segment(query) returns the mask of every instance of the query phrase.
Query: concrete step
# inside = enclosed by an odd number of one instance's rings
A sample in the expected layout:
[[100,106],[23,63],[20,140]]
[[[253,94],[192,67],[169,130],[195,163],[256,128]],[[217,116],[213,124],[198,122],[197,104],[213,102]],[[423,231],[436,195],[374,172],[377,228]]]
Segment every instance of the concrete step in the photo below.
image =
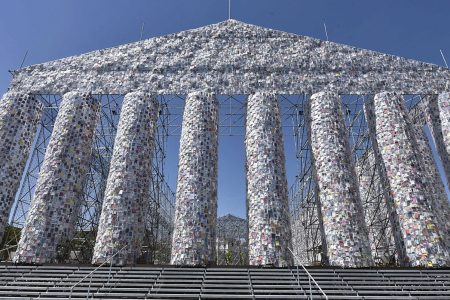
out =
[[[0,299],[67,299],[72,291],[72,299],[86,299],[89,290],[89,298],[100,299],[222,299],[307,299],[310,293],[309,279],[304,270],[293,268],[184,268],[144,266],[101,268],[86,278],[95,268],[87,266],[65,266],[61,265],[35,266],[24,266],[0,265]],[[361,269],[309,268],[310,273],[330,299],[450,299],[450,269]],[[314,299],[323,299],[319,289],[311,282],[311,293]]]

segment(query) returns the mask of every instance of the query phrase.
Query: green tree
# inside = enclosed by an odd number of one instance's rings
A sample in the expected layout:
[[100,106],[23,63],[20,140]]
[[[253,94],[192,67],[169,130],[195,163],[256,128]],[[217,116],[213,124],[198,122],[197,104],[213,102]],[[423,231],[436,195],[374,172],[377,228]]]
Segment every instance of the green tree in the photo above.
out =
[[228,249],[225,254],[225,261],[226,265],[230,265],[232,264],[233,254],[231,250],[229,249]]

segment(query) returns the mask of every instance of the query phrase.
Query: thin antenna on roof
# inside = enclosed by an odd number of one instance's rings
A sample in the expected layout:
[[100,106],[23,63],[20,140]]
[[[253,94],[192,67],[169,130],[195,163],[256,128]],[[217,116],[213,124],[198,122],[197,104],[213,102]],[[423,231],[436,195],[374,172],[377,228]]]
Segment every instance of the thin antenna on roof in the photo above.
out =
[[441,49],[440,52],[446,67],[448,68],[448,65],[445,57]]
[[327,30],[327,28],[325,22],[323,23],[326,36],[327,42],[329,41]]
[[231,17],[231,0],[228,0],[228,18],[230,21]]
[[143,36],[143,34],[145,22],[142,22],[141,30],[140,35],[140,40],[142,40]]
[[28,50],[26,50],[26,52],[22,60],[21,64],[19,68],[20,70],[22,68],[25,62],[26,58],[28,54]]

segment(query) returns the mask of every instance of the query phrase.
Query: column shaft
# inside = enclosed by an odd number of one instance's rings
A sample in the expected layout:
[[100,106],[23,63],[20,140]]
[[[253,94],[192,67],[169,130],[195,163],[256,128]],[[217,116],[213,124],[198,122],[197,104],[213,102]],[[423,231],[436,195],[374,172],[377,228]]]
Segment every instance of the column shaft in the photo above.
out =
[[246,147],[247,189],[247,198],[249,229],[249,265],[267,265],[284,266],[292,264],[292,258],[288,248],[291,248],[291,234],[285,161],[283,138],[278,100],[276,95],[269,93],[256,93],[248,97],[247,104],[246,133],[245,143]]
[[4,96],[0,104],[0,203],[0,243],[2,240],[11,208],[14,202],[16,193],[19,187],[22,175],[30,150],[42,112],[42,104],[32,95],[13,92],[8,92]]
[[118,126],[103,203],[92,263],[100,264],[106,261],[111,256],[126,246],[121,252],[114,257],[112,264],[117,265],[134,264],[139,255],[145,227],[145,216],[146,206],[149,199],[149,188],[151,181],[151,161],[154,147],[156,123],[158,114],[158,103],[155,97],[141,92],[133,92],[125,95]]
[[179,165],[176,198],[176,207],[172,248],[171,263],[179,265],[202,265],[213,264],[215,260],[215,250],[217,207],[217,166],[218,158],[217,154],[218,142],[218,103],[214,95],[198,92],[189,94],[186,100],[183,117],[180,146]]
[[37,183],[34,196],[22,233],[14,259],[15,263],[47,263],[56,261],[58,246],[73,236],[80,203],[83,197],[83,187],[88,169],[95,128],[99,117],[99,103],[89,95],[82,95],[77,92],[69,92],[63,97],[54,126],[53,132],[46,150],[45,156]]
[[307,241],[308,237],[302,216],[298,214],[295,218],[291,219],[292,244],[292,248],[297,260],[293,262],[297,265],[298,261],[304,265],[311,265],[311,260],[310,262],[308,258],[307,247]]
[[347,267],[360,267],[369,266],[373,264],[370,248],[367,228],[364,222],[364,215],[355,172],[351,159],[351,155],[342,111],[340,98],[337,94],[330,92],[321,92],[311,96],[310,107],[310,140],[315,169],[316,181],[318,186],[320,207],[323,220],[323,233],[326,244],[327,254],[330,264]]
[[364,103],[364,110],[365,118],[367,123],[377,170],[380,175],[380,180],[382,187],[387,209],[393,238],[396,250],[396,257],[401,266],[408,266],[408,260],[400,223],[399,217],[394,206],[393,194],[392,194],[389,180],[379,148],[376,135],[375,110],[373,98]]
[[[371,141],[376,144],[375,151],[379,151],[387,181],[386,188],[391,196],[388,200],[393,202],[390,206],[393,211],[393,225],[394,235],[398,249],[401,265],[422,266],[437,266],[446,265],[449,260],[449,253],[444,244],[442,233],[438,227],[437,220],[431,209],[433,202],[432,196],[428,194],[425,182],[426,176],[417,147],[416,137],[404,105],[404,101],[402,97],[393,93],[380,93],[375,96],[373,103],[373,120],[368,119],[369,127],[373,131],[372,136],[377,137]],[[398,219],[398,229],[396,223]]]
[[424,184],[425,184],[431,201],[432,211],[435,216],[438,227],[442,232],[446,246],[450,251],[450,204],[446,192],[435,163],[431,149],[429,145],[428,140],[423,130],[423,124],[412,124],[412,127],[417,144],[415,145],[417,150],[419,160],[423,169],[425,176]]
[[443,182],[439,173],[428,138],[424,130],[424,125],[428,124],[431,134],[444,166],[444,172],[446,169],[446,164],[444,159],[447,155],[442,134],[441,125],[437,100],[437,95],[423,96],[421,101],[408,112],[412,125],[413,130],[417,143],[416,147],[418,152],[422,167],[426,175],[426,179],[425,183],[429,194],[432,198],[433,212],[435,215],[440,228],[444,231],[444,236],[447,247],[450,247],[450,206]]

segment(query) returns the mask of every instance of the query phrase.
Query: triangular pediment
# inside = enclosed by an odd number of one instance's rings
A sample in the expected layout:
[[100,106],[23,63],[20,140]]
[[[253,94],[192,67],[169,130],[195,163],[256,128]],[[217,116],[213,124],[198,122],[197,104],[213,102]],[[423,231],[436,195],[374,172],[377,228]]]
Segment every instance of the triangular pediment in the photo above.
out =
[[385,90],[394,90],[406,93],[429,93],[442,91],[450,78],[450,70],[438,66],[395,56],[261,27],[234,20],[227,21],[199,28],[87,53],[32,66],[16,71],[12,86],[17,89],[25,89],[42,93],[62,93],[75,89],[83,89],[98,93],[114,93],[121,94],[137,89],[146,89],[161,93],[171,93],[184,94],[193,90],[209,89],[218,93],[235,94],[250,93],[257,90],[267,90],[283,93],[311,93],[327,88],[337,89],[341,93],[367,94]]

